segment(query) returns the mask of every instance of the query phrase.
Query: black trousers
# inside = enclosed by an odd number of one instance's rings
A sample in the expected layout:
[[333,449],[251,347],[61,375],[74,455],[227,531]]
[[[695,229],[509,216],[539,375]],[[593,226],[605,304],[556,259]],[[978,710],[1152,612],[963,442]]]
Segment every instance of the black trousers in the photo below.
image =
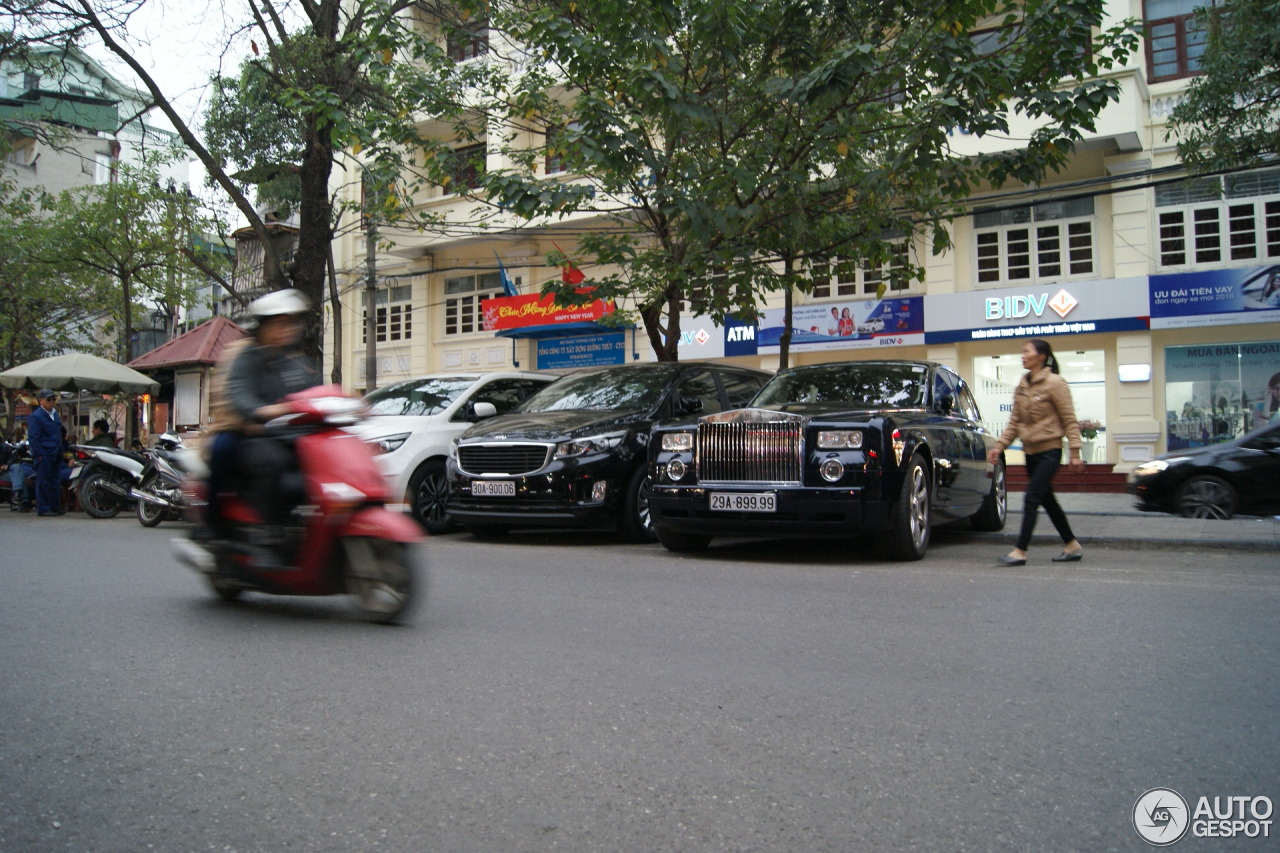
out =
[[1075,538],[1066,515],[1057,501],[1052,488],[1052,481],[1061,464],[1062,450],[1056,449],[1042,453],[1027,454],[1025,462],[1028,478],[1025,494],[1022,524],[1016,548],[1025,552],[1030,544],[1036,523],[1039,506],[1043,506],[1064,543],[1068,543]]
[[289,445],[277,439],[264,437],[249,437],[241,440],[239,447],[240,467],[244,480],[244,497],[259,516],[264,524],[279,525],[287,522],[292,508],[289,504],[287,490],[284,485],[284,478],[294,465],[294,451]]

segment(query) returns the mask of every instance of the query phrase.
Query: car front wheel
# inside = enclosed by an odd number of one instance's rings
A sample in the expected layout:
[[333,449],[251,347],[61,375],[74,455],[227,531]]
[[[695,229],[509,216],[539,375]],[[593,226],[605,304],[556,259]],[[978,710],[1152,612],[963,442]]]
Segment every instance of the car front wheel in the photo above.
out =
[[1235,490],[1227,481],[1214,476],[1202,475],[1189,478],[1179,489],[1177,495],[1177,506],[1181,515],[1190,518],[1217,519],[1226,519],[1235,514],[1239,504]]
[[655,541],[657,537],[654,530],[650,511],[649,496],[649,481],[647,468],[642,466],[634,473],[629,482],[623,508],[623,515],[619,523],[619,532],[626,541],[647,543]]
[[919,560],[924,557],[930,540],[931,506],[931,487],[926,463],[919,454],[913,454],[906,469],[906,475],[896,504],[894,522],[885,539],[885,551],[890,558],[905,561]]
[[449,487],[444,464],[436,459],[425,463],[414,473],[409,486],[410,505],[413,516],[426,531],[434,535],[445,533],[453,529],[455,523],[447,510]]

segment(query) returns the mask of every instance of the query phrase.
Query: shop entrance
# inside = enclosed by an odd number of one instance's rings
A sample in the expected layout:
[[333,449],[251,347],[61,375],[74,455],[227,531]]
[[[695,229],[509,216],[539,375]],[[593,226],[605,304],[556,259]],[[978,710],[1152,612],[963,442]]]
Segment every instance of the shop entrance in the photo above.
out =
[[[1082,456],[1087,463],[1101,463],[1107,460],[1106,433],[1106,358],[1103,350],[1071,350],[1054,348],[1060,363],[1060,372],[1070,385],[1077,418],[1080,423],[1084,442]],[[1004,431],[1012,407],[1013,391],[1024,372],[1019,354],[975,357],[973,361],[973,387],[983,418],[983,426],[997,437]],[[1020,452],[1021,444],[1016,442],[1013,449]]]

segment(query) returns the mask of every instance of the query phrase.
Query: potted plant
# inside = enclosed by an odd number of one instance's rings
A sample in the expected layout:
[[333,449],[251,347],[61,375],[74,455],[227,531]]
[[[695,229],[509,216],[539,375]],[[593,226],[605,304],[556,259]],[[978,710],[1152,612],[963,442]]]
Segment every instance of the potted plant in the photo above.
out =
[[1102,424],[1095,420],[1088,419],[1078,420],[1078,428],[1083,439],[1087,441],[1092,441],[1097,437],[1098,431],[1102,428]]

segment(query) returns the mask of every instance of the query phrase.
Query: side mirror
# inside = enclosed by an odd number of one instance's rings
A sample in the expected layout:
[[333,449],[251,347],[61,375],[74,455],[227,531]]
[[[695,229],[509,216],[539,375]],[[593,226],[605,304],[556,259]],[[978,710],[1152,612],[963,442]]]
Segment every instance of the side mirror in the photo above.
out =
[[701,413],[704,408],[704,402],[700,397],[691,396],[687,397],[680,397],[679,404],[680,413],[693,415]]
[[953,395],[949,394],[945,394],[939,399],[938,408],[941,413],[945,415],[950,415],[954,409],[955,405],[955,399]]
[[497,412],[496,406],[492,403],[486,402],[475,402],[471,407],[472,420],[478,421],[496,416]]

